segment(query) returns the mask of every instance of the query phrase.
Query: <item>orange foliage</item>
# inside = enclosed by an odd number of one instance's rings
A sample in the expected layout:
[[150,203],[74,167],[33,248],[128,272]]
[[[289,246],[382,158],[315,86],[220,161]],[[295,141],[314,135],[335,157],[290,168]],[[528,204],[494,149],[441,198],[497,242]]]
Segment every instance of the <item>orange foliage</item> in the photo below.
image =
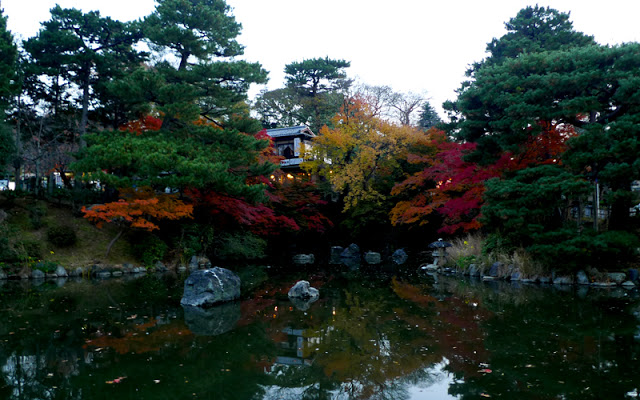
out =
[[120,129],[122,131],[128,131],[134,133],[138,136],[147,131],[159,131],[162,125],[162,119],[148,115],[135,121],[131,121],[121,126]]
[[96,223],[99,229],[104,222],[111,223],[123,223],[133,228],[138,228],[150,231],[160,228],[156,224],[150,221],[150,219],[160,220],[162,219],[175,220],[183,218],[192,218],[193,206],[186,204],[182,201],[177,199],[175,195],[159,194],[155,194],[150,188],[141,188],[137,189],[122,190],[123,198],[116,202],[98,205],[95,205],[89,208],[83,207],[81,211],[84,213],[84,217]]

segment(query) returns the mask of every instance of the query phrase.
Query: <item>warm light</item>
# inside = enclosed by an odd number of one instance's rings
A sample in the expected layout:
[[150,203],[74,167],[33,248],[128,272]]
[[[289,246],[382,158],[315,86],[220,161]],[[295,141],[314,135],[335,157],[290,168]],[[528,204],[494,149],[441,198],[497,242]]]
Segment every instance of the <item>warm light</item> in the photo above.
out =
[[271,180],[275,180],[275,175],[271,175],[270,178]]
[[288,174],[286,175],[287,179],[291,179],[290,180],[294,178],[294,176],[290,174]]
[[334,306],[332,310],[332,315],[336,316],[334,315],[336,315],[336,311]]
[[276,306],[275,305],[274,311],[278,312],[276,311],[278,311],[278,307]]

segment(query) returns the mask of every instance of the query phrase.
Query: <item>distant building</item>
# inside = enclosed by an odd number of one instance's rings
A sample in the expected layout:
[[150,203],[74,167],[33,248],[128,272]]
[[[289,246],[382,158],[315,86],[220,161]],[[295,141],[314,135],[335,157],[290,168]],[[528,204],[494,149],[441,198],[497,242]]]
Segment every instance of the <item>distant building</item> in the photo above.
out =
[[300,172],[300,164],[304,161],[302,157],[303,147],[310,148],[312,139],[316,136],[305,124],[300,126],[272,129],[268,129],[267,134],[274,140],[274,146],[277,155],[284,157],[280,164],[281,169],[285,172],[294,175]]

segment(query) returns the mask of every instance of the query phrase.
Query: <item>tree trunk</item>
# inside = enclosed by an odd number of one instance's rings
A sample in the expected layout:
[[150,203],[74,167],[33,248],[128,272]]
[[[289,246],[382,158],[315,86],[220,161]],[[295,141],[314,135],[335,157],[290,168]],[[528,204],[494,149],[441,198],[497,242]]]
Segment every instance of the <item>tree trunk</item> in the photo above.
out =
[[[611,212],[609,218],[609,222],[608,226],[609,230],[628,230],[630,223],[630,209],[633,205],[631,197],[623,195],[616,195],[611,206]],[[628,189],[630,192],[630,184]]]
[[17,114],[18,116],[16,125],[15,138],[15,143],[16,153],[13,162],[14,171],[15,175],[15,190],[20,189],[20,172],[22,164],[22,159],[21,161],[22,153],[21,130],[21,103],[19,98],[18,101],[18,110]]
[[82,114],[79,131],[80,136],[79,141],[80,147],[81,149],[86,147],[86,143],[84,139],[86,132],[88,120],[89,97],[90,81],[90,67],[87,66],[84,72],[85,74],[83,82],[83,89],[82,110]]
[[124,229],[120,229],[120,230],[118,233],[111,241],[108,245],[105,255],[105,259],[106,258],[108,257],[111,250],[116,241],[121,237],[124,232]]

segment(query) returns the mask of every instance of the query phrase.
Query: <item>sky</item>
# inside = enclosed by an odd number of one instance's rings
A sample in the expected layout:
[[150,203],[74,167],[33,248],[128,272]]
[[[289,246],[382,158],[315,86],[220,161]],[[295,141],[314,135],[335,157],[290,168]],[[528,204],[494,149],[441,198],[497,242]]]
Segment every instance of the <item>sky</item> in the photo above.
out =
[[[322,0],[227,0],[235,17],[244,27],[238,40],[245,48],[244,59],[259,62],[270,72],[267,86],[253,87],[249,95],[254,95],[262,89],[275,89],[283,86],[284,66],[293,61],[326,56],[352,62],[347,74],[358,82],[373,85],[389,85],[396,91],[422,93],[442,115],[441,103],[456,98],[455,90],[459,88],[468,65],[484,58],[486,45],[493,38],[505,34],[504,22],[515,16],[519,10],[529,5],[549,6],[563,12],[569,12],[575,29],[594,36],[599,44],[613,44],[640,41],[637,19],[640,12],[640,0],[609,0],[605,3],[591,0],[551,0],[535,2],[523,0]],[[102,15],[125,21],[141,18],[151,13],[155,6],[155,0],[0,0],[8,19],[8,26],[17,38],[26,39],[36,34],[41,22],[50,19],[49,11],[56,3],[65,8],[73,7],[86,11],[99,10]]]

